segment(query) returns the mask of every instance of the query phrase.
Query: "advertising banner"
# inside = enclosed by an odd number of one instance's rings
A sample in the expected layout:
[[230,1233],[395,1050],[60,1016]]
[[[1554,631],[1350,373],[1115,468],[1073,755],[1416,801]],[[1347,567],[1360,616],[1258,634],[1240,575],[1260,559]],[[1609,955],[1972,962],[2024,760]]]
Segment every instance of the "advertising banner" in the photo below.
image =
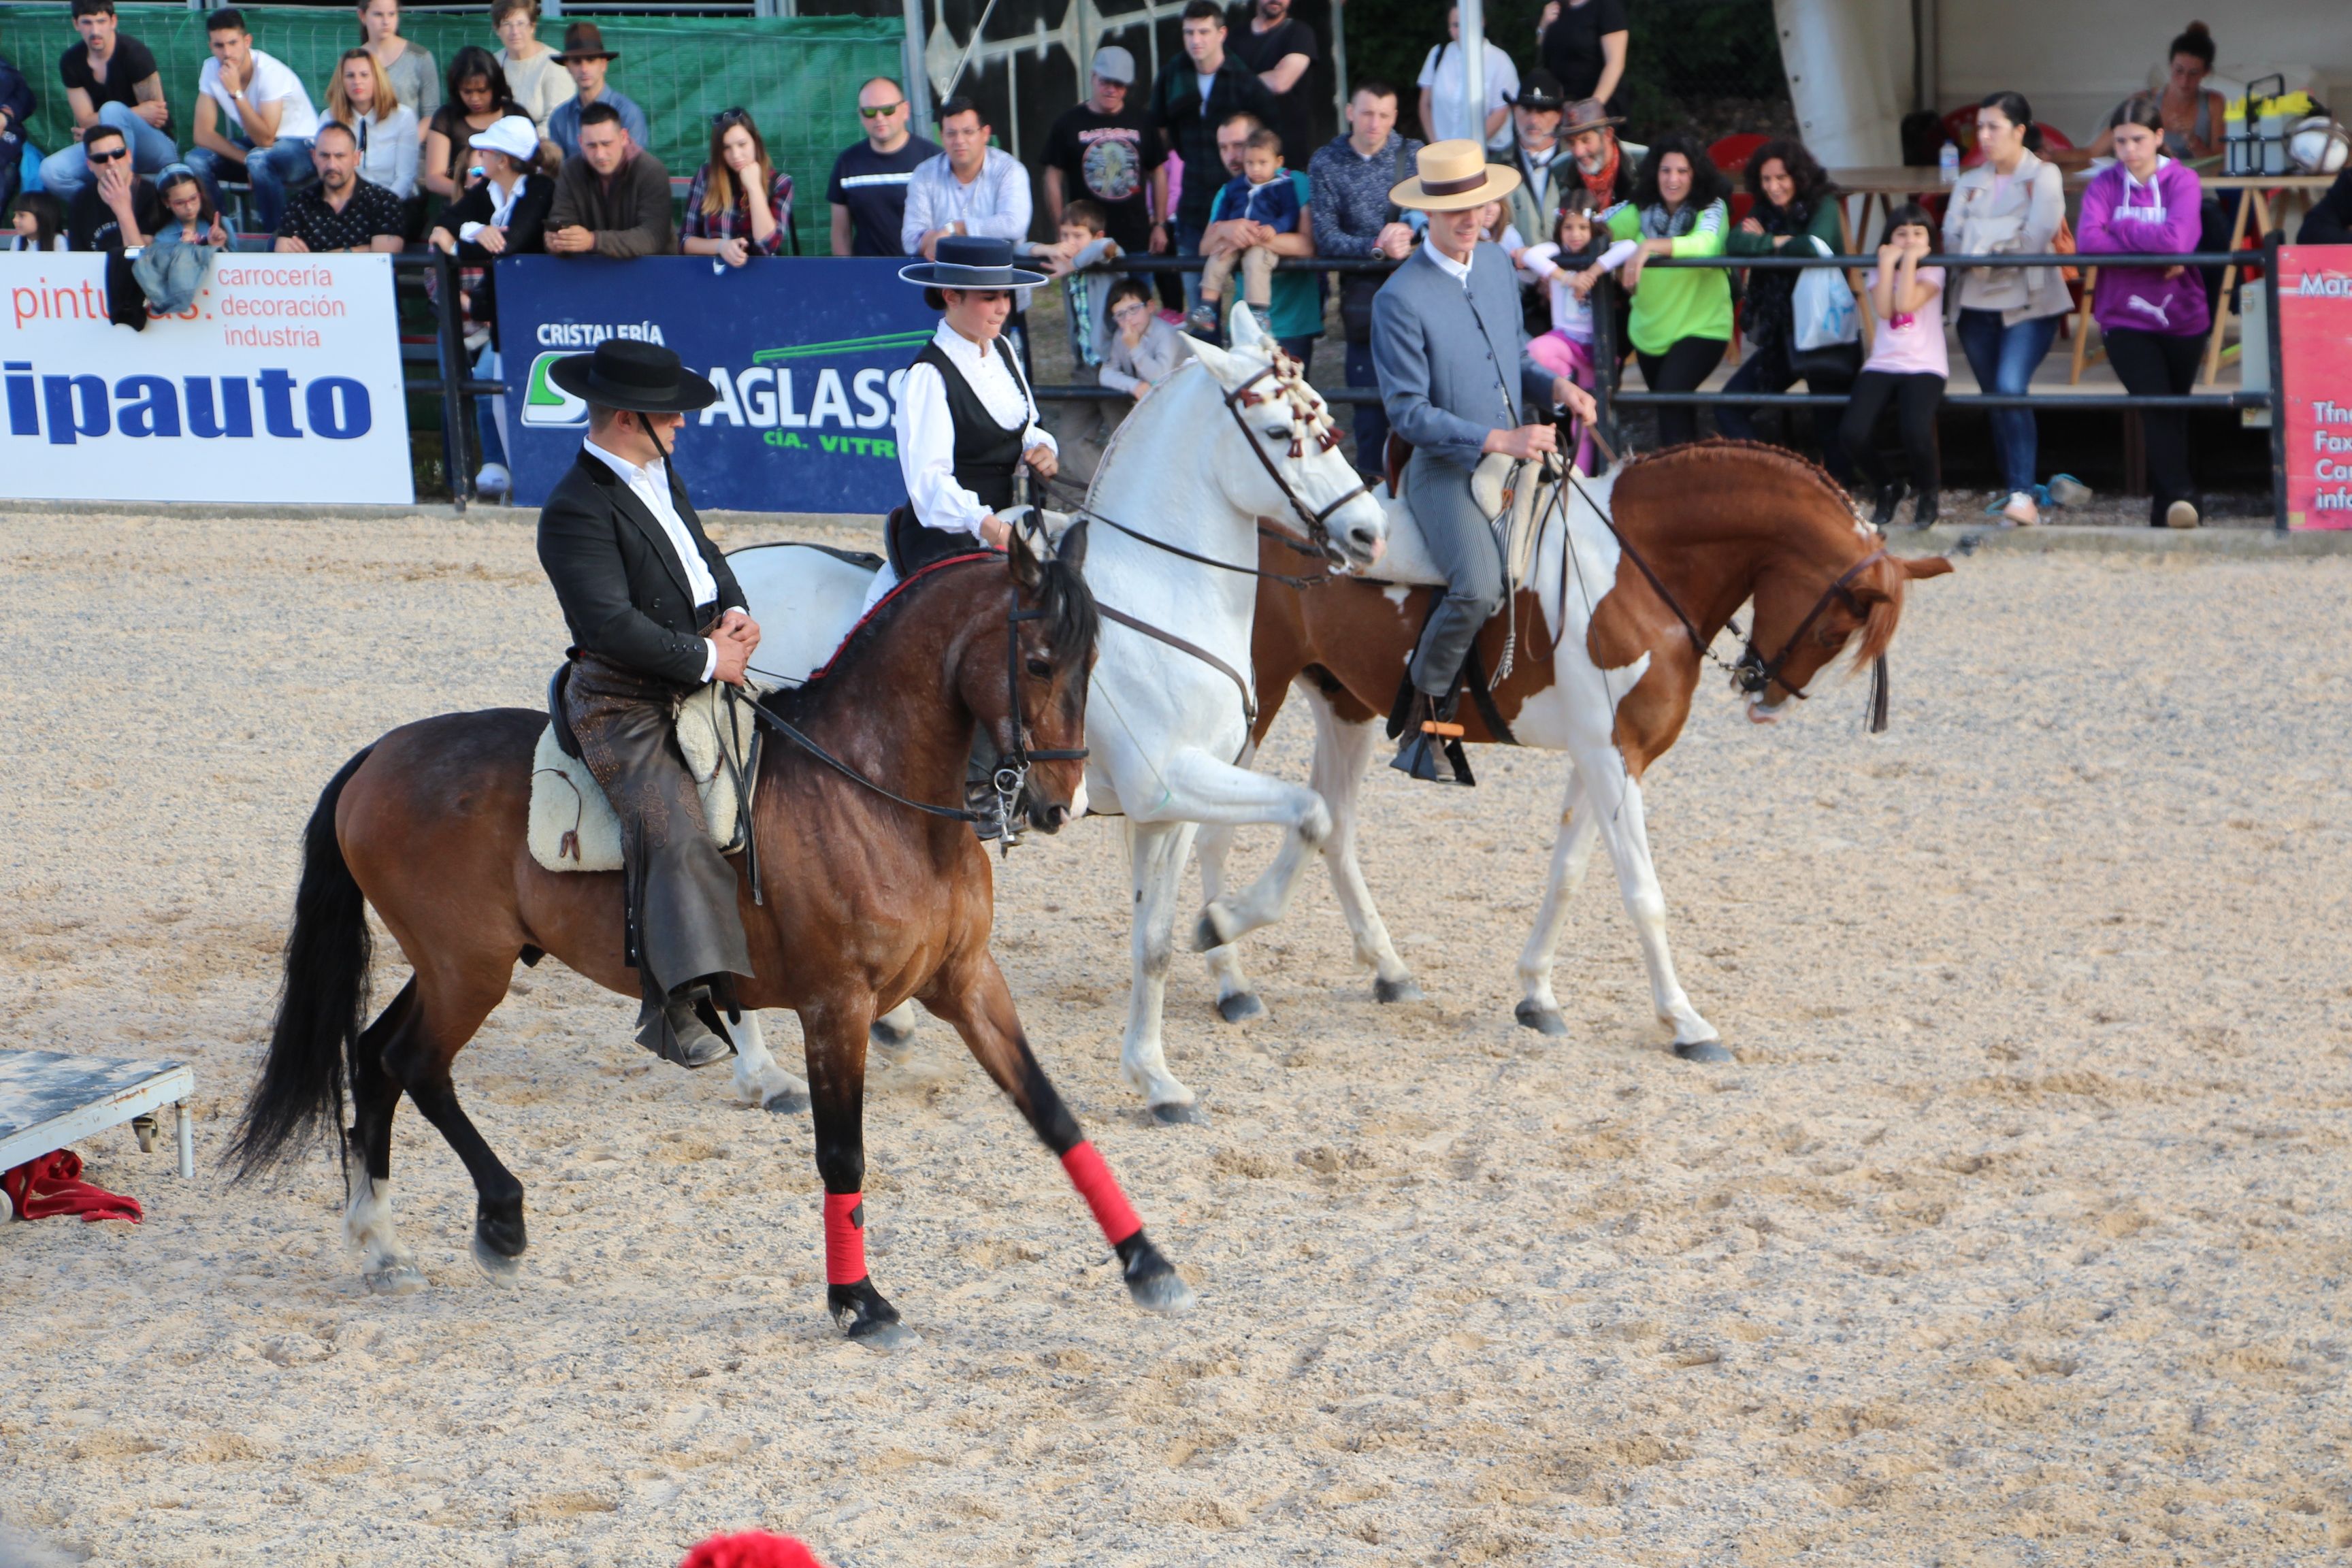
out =
[[2288,526],[2304,529],[2352,529],[2352,247],[2288,246],[2279,250],[2279,277],[2275,288],[2284,407]]
[[143,331],[109,322],[103,254],[0,253],[0,299],[6,300],[0,355],[7,427],[0,495],[14,499],[410,504],[415,496],[391,265],[383,255],[217,254],[194,303],[180,315],[152,319]]
[[517,504],[537,506],[577,455],[586,430],[586,408],[548,379],[549,365],[612,336],[663,342],[719,388],[719,403],[688,418],[678,443],[677,467],[698,507],[748,510],[882,513],[906,500],[891,430],[903,370],[936,330],[939,317],[923,305],[921,290],[898,279],[898,259],[772,258],[732,268],[702,258],[650,258],[624,262],[588,258],[522,257],[496,263],[503,378],[510,388],[506,422]]

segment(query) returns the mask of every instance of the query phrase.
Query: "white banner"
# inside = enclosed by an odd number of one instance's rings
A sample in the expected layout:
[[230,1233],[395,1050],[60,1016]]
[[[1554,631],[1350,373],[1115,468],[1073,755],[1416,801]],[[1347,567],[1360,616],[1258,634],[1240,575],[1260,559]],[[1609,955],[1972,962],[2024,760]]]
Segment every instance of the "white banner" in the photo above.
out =
[[308,255],[220,252],[187,312],[152,320],[143,332],[108,321],[103,254],[0,253],[0,389],[5,389],[6,441],[0,465],[0,497],[67,500],[412,503],[414,491],[391,261],[383,255]]

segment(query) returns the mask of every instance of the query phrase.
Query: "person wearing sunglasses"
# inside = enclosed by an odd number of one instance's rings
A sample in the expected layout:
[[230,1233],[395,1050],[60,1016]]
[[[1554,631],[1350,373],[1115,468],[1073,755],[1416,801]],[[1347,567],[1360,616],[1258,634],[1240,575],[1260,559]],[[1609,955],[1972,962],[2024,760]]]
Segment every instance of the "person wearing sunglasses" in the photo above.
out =
[[858,93],[858,111],[866,140],[844,150],[837,158],[826,188],[831,219],[831,253],[835,256],[898,257],[906,254],[900,241],[908,182],[915,169],[940,153],[940,146],[911,132],[910,108],[898,81],[878,76],[865,83]]
[[152,182],[134,172],[129,142],[119,127],[101,123],[87,130],[81,145],[92,175],[91,181],[75,193],[68,210],[68,248],[75,251],[119,251],[145,246],[164,222],[164,207]]

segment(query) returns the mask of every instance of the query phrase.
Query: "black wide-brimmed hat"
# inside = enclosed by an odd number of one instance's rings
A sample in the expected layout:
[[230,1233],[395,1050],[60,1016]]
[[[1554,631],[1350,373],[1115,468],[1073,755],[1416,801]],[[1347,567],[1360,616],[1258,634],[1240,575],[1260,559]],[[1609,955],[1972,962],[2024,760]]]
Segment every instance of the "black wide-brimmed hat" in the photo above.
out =
[[1039,285],[1048,281],[1045,275],[1015,268],[1013,243],[1007,239],[966,236],[943,236],[937,241],[932,260],[905,267],[898,275],[904,280],[931,288],[968,289],[1000,289]]
[[549,366],[549,377],[561,388],[595,406],[646,413],[688,413],[717,402],[719,395],[711,381],[685,368],[678,355],[667,347],[631,339],[610,338],[599,343],[592,353],[568,355]]
[[1544,69],[1535,68],[1522,78],[1518,92],[1507,98],[1513,106],[1532,110],[1557,110],[1565,109],[1567,102],[1562,86],[1555,77]]

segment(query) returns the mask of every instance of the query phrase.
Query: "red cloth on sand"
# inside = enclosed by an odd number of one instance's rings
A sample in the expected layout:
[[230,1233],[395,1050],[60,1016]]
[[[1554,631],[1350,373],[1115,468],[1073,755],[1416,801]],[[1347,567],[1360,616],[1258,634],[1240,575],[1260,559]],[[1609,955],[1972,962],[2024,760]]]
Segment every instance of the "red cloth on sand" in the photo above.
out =
[[83,1165],[79,1156],[69,1150],[61,1150],[37,1158],[0,1174],[0,1191],[5,1191],[18,1217],[28,1220],[58,1215],[79,1214],[86,1222],[121,1218],[137,1224],[143,1218],[142,1206],[135,1198],[111,1193],[79,1180]]
[[697,1545],[680,1564],[680,1568],[824,1568],[805,1545],[798,1540],[753,1530],[731,1535],[716,1535]]

